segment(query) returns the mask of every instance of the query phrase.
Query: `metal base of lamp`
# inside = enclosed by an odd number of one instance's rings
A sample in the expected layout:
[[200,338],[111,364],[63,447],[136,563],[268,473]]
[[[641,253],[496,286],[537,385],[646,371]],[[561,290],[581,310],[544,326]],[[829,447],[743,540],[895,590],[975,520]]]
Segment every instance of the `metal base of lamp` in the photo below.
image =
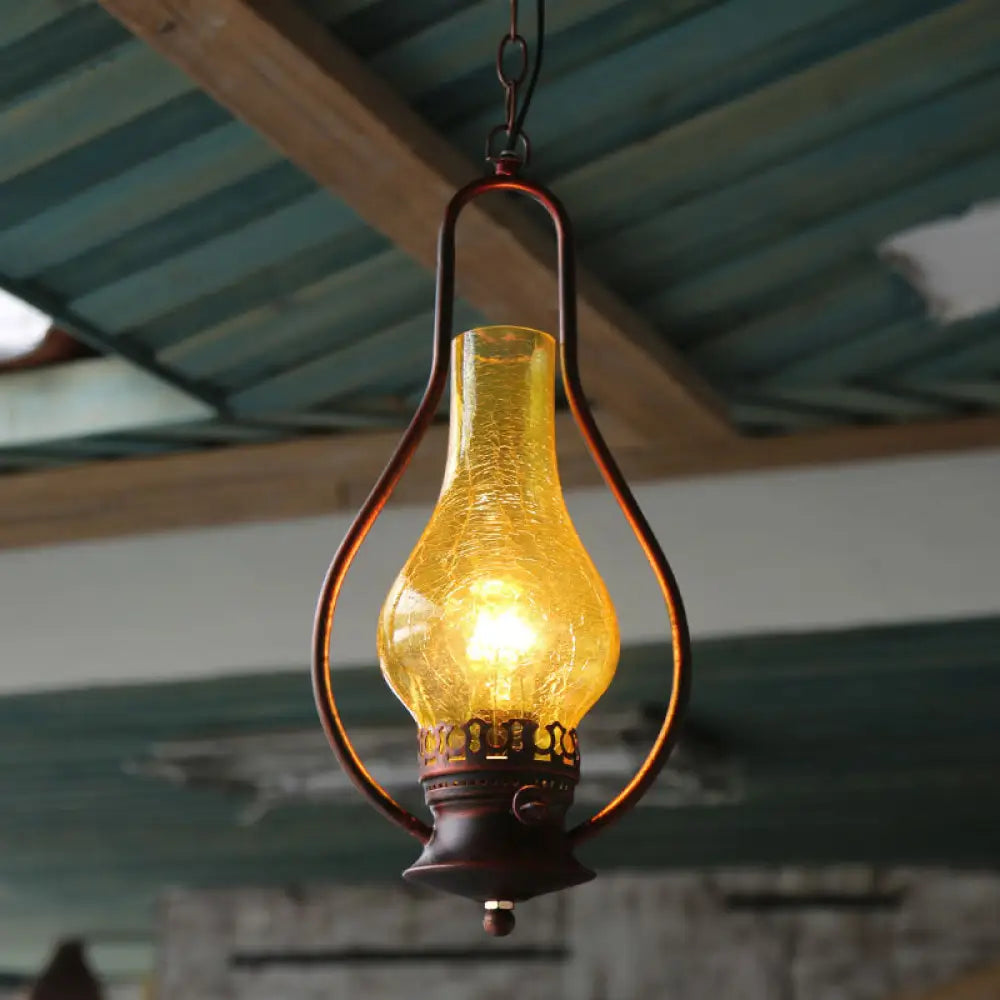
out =
[[426,800],[434,816],[434,830],[419,859],[403,875],[409,881],[485,903],[488,909],[484,924],[491,933],[509,933],[513,926],[513,903],[589,881],[595,874],[576,861],[563,824],[578,780],[579,760],[575,734],[556,723],[543,729],[526,720],[512,720],[491,725],[482,720],[472,720],[459,727],[443,726],[421,731],[422,779]]
[[434,815],[434,832],[417,861],[403,874],[407,880],[483,902],[495,900],[516,902],[591,880],[595,875],[575,859],[563,826],[566,809],[572,798],[572,785],[563,804],[540,783],[551,779],[543,772],[501,773],[481,771],[469,772],[437,785],[432,778],[424,782],[427,799]]

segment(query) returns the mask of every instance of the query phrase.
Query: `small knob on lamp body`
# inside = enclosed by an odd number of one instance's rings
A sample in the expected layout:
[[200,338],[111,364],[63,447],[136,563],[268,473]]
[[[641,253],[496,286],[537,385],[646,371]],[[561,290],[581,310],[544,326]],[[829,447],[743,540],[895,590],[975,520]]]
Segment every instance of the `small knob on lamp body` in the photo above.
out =
[[485,910],[483,921],[484,930],[492,936],[499,937],[507,936],[513,931],[516,921],[513,902],[503,900],[489,900],[484,904]]
[[539,825],[549,819],[550,807],[549,796],[537,785],[529,784],[521,787],[514,794],[511,807],[511,811],[518,821],[527,826]]

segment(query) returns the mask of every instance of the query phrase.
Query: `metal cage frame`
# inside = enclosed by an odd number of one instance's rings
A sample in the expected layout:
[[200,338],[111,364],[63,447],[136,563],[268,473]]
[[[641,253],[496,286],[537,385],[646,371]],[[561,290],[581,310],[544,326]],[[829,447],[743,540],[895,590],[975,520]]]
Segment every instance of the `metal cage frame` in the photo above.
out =
[[572,414],[594,460],[639,543],[660,586],[668,612],[672,643],[672,689],[660,730],[642,765],[621,792],[598,812],[568,832],[571,846],[589,839],[633,807],[651,785],[671,752],[689,696],[691,677],[690,639],[682,600],[671,566],[600,432],[583,391],[579,373],[576,295],[576,263],[570,218],[560,201],[543,186],[498,169],[497,175],[477,179],[459,190],[447,206],[438,239],[434,344],[431,371],[421,402],[387,465],[346,534],[327,572],[318,602],[314,631],[312,675],[317,708],[328,740],[346,773],[371,804],[390,820],[426,845],[434,829],[400,805],[370,774],[350,741],[335,701],[330,670],[330,643],[336,606],[347,572],[363,541],[386,504],[433,421],[448,380],[455,288],[455,231],[462,209],[475,200],[492,192],[509,192],[529,197],[546,209],[555,229],[558,253],[559,347],[562,382]]

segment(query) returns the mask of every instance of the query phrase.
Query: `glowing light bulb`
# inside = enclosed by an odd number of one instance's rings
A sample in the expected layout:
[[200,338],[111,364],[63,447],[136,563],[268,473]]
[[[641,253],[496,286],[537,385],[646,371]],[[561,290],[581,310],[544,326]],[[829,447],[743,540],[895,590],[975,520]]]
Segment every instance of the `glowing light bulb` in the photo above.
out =
[[380,661],[385,678],[421,726],[459,725],[473,718],[496,720],[520,719],[574,728],[612,680],[619,652],[618,624],[608,592],[578,537],[566,509],[557,471],[554,436],[555,343],[548,334],[522,328],[492,327],[468,331],[453,341],[452,409],[448,460],[442,492],[428,525],[390,591],[380,617],[378,635]]
[[470,668],[481,669],[485,666],[510,671],[524,655],[534,647],[536,641],[535,632],[526,624],[514,608],[500,611],[480,611],[477,615],[471,636],[466,647]]

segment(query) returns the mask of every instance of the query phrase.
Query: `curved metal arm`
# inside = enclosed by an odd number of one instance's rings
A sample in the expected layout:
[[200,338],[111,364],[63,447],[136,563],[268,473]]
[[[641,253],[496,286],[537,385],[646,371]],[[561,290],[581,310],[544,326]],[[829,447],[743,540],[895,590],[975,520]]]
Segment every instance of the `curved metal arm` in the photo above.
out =
[[423,843],[429,841],[432,831],[430,827],[399,804],[373,777],[363,764],[344,727],[334,697],[330,672],[330,642],[336,606],[344,579],[361,545],[387,502],[434,418],[447,381],[449,362],[447,329],[442,326],[442,316],[450,328],[452,307],[451,299],[444,308],[439,296],[437,331],[435,338],[431,373],[422,399],[399,444],[341,543],[327,572],[319,598],[314,622],[312,668],[313,689],[318,712],[329,742],[346,773],[366,798],[384,815]]
[[[671,626],[673,662],[672,690],[664,718],[651,750],[633,778],[615,798],[591,818],[572,829],[568,835],[573,843],[584,841],[620,817],[644,795],[666,761],[673,746],[690,691],[690,643],[685,612],[676,579],[668,561],[597,426],[584,394],[579,374],[574,251],[571,222],[561,202],[544,187],[518,177],[501,175],[477,180],[457,192],[448,207],[440,233],[438,265],[438,317],[437,336],[447,338],[451,322],[451,305],[454,295],[454,233],[458,215],[466,204],[488,191],[503,190],[527,195],[545,208],[555,228],[557,240],[560,326],[559,339],[563,383],[573,416],[589,450],[645,554],[663,594]],[[446,327],[442,327],[442,305],[447,305]]]

